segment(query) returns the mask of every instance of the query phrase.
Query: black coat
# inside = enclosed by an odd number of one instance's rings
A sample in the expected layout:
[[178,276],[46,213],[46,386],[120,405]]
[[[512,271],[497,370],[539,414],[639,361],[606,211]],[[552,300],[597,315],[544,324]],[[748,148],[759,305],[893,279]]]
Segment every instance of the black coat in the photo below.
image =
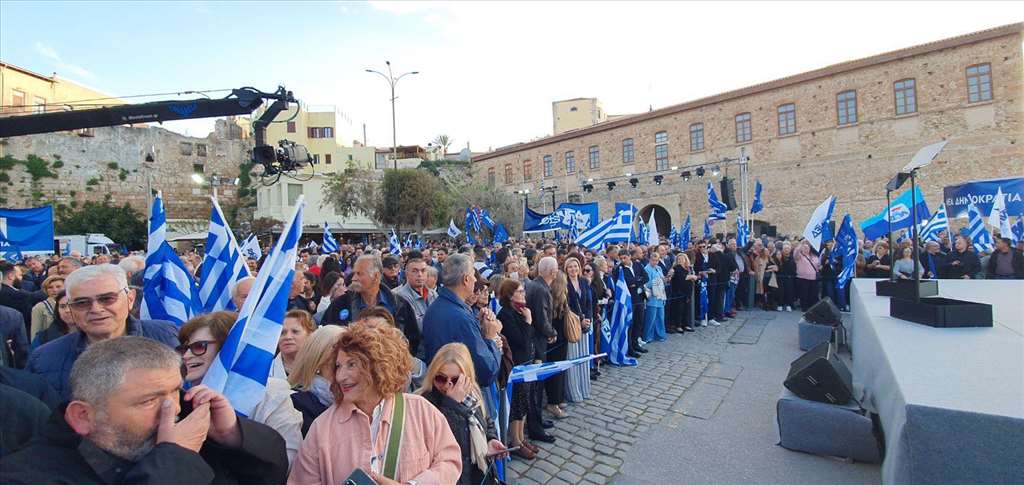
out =
[[242,438],[241,449],[227,449],[208,440],[198,453],[170,443],[161,443],[136,462],[129,462],[101,450],[76,434],[64,419],[65,406],[61,406],[53,413],[37,438],[26,446],[0,460],[0,483],[8,485],[73,484],[80,485],[147,484],[188,485],[211,484],[283,484],[286,480],[289,466],[283,438],[271,428],[242,417],[237,418]]
[[297,391],[290,395],[294,408],[302,413],[303,419],[301,430],[303,437],[305,437],[310,427],[315,419],[326,410],[329,406],[322,404],[313,392],[309,391]]
[[61,398],[55,390],[41,377],[26,370],[17,369],[5,367],[0,367],[0,384],[7,385],[27,393],[32,396],[41,401],[50,409],[55,409],[60,403]]
[[[969,249],[961,253],[955,250],[947,255],[943,267],[940,271],[941,277],[947,279],[960,279],[966,275],[973,279],[981,270],[981,266],[980,259],[977,253]],[[960,262],[954,266],[953,262]]]
[[[1024,279],[1024,256],[1021,251],[1019,251],[1013,248],[1010,248],[1010,254],[1012,255],[1011,264],[1013,271],[1013,277],[1016,279]],[[999,251],[994,251],[989,257],[988,264],[986,270],[987,275],[991,276],[996,275],[996,266],[997,262],[995,256]]]
[[31,292],[19,289],[4,284],[0,286],[0,306],[5,306],[20,312],[24,320],[23,325],[27,328],[31,320],[31,310],[35,304],[46,299],[46,295],[42,290]]
[[[358,319],[358,314],[364,309],[368,307],[364,303],[360,294],[353,291],[348,291],[343,295],[333,300],[324,313],[321,325],[326,325],[330,324],[347,326],[350,323]],[[397,304],[391,290],[381,283],[378,295],[378,301],[369,306],[384,306],[394,317],[397,313]]]
[[589,284],[582,277],[578,279],[580,290],[578,294],[571,282],[568,285],[568,290],[567,297],[569,308],[580,317],[581,320],[588,319],[595,321],[593,292]]
[[[458,403],[443,394],[436,389],[432,390],[422,396],[429,401],[444,415],[462,452],[462,474],[456,484],[461,485],[476,485],[482,482],[483,473],[471,460],[471,445],[469,425],[469,417],[473,412],[462,403]],[[492,419],[484,418],[478,406],[476,416],[483,427],[488,441],[499,439]]]
[[535,329],[531,323],[527,323],[523,315],[508,306],[503,306],[497,316],[502,324],[501,334],[505,336],[512,354],[515,365],[532,363],[535,358]]
[[557,332],[553,325],[552,319],[553,309],[550,288],[544,280],[538,277],[534,280],[530,280],[524,283],[526,294],[527,305],[531,311],[534,330],[534,348],[535,360],[546,361],[549,338],[557,336]]
[[617,281],[620,275],[623,276],[632,297],[632,302],[634,306],[645,305],[646,299],[646,294],[644,290],[646,279],[646,272],[642,270],[638,272],[635,270],[635,266],[631,266],[629,270],[625,270],[621,264],[613,271],[613,279]]
[[[0,358],[5,365],[21,369],[26,366],[30,348],[26,333],[26,327],[21,313],[14,309],[4,306],[0,306],[0,346],[0,353],[4,354]],[[8,341],[10,346],[8,351]]]
[[0,407],[3,411],[0,415],[0,459],[29,442],[44,426],[50,414],[49,408],[39,400],[25,392],[7,385],[0,384]]

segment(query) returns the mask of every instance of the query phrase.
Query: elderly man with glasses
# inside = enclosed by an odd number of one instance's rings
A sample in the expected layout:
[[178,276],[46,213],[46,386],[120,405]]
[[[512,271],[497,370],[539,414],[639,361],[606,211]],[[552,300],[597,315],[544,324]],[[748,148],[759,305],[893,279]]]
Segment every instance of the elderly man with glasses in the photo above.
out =
[[66,278],[65,283],[72,318],[79,331],[70,333],[38,348],[30,355],[27,367],[29,371],[40,375],[65,399],[69,398],[70,389],[68,384],[73,364],[87,347],[97,342],[129,335],[146,337],[163,343],[173,348],[178,344],[176,327],[170,322],[159,320],[139,320],[130,315],[136,294],[129,290],[125,271],[116,265],[104,264],[84,267],[75,271]]

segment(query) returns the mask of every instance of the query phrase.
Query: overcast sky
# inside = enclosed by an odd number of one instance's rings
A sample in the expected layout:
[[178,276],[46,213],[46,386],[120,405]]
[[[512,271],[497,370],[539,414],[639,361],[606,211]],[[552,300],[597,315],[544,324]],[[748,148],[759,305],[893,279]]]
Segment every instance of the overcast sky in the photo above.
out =
[[[633,113],[675,104],[849,60],[1024,20],[1024,2],[825,2],[769,3],[570,2],[344,3],[318,2],[12,2],[0,2],[0,59],[45,74],[53,73],[119,96],[250,86],[269,91],[282,83],[310,105],[334,105],[353,119],[359,139],[365,122],[370,145],[391,146],[390,90],[384,79],[364,69],[385,69],[384,60],[390,60],[397,73],[416,70],[421,72],[398,83],[398,143],[425,145],[442,132],[476,152],[551,134],[551,101],[576,97],[599,97],[608,113]],[[212,121],[178,123],[168,127],[202,137],[212,126]],[[138,101],[174,98],[165,96]]]

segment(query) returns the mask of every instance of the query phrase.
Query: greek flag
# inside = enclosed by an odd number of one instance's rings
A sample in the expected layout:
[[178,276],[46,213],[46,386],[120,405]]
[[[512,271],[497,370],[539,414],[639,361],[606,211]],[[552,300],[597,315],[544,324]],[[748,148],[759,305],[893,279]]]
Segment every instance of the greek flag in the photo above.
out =
[[399,239],[393,227],[389,240],[390,253],[394,255],[400,255],[402,251],[402,247]]
[[705,221],[703,229],[703,236],[705,240],[711,239],[712,235],[712,229],[713,219],[709,217]]
[[576,240],[576,243],[589,249],[596,252],[603,248],[606,236],[616,224],[617,218],[609,218],[580,234]]
[[268,256],[227,338],[204,378],[202,383],[226,396],[240,416],[249,416],[264,397],[266,384],[277,347],[287,307],[290,289],[295,272],[298,244],[301,235],[304,200],[301,195],[296,203],[294,211],[282,234]]
[[940,233],[944,231],[949,232],[949,226],[945,204],[940,204],[937,210],[925,224],[921,231],[920,238],[925,241],[934,241],[938,242],[940,239]]
[[238,280],[250,276],[249,271],[233,234],[227,225],[222,211],[216,198],[212,198],[211,217],[199,285],[199,300],[202,314],[220,310],[236,310],[231,297],[232,290]]
[[646,222],[642,218],[638,218],[637,227],[638,225],[638,230],[635,239],[636,242],[645,242],[648,237],[648,230]]
[[488,228],[493,231],[497,224],[492,218],[487,210],[484,209],[479,211],[478,219]]
[[725,214],[728,210],[728,207],[723,203],[719,201],[713,187],[713,184],[709,181],[707,185],[708,202],[711,210],[711,215],[708,216],[721,220],[725,220]]
[[245,256],[252,259],[259,260],[262,256],[262,251],[256,234],[252,234],[242,243],[241,251]]
[[758,179],[756,182],[754,199],[750,210],[750,214],[755,214],[760,212],[763,210],[762,193],[762,185]]
[[836,200],[835,196],[831,196],[818,206],[812,214],[804,230],[803,235],[815,250],[820,252],[823,243],[833,238],[829,230],[828,221],[831,219]]
[[193,278],[175,251],[166,241],[166,214],[162,201],[162,193],[158,193],[153,202],[149,225],[146,264],[144,275],[143,301],[139,312],[142,319],[157,319],[171,321],[179,325],[190,319],[199,313],[199,293]]
[[629,351],[629,330],[633,321],[632,298],[624,277],[624,273],[621,269],[614,288],[614,302],[610,321],[606,318],[602,323],[602,349],[607,349],[609,354],[609,361],[613,364],[623,366],[637,366],[638,362],[627,355]]
[[992,236],[986,228],[981,216],[981,213],[972,201],[968,207],[968,215],[969,219],[968,230],[968,234],[971,239],[976,251],[981,252],[991,252],[994,248],[994,242]]
[[741,215],[737,214],[737,234],[736,238],[738,247],[744,247],[748,243],[749,237],[747,225]]
[[672,246],[677,246],[679,233],[678,232],[674,225],[672,225],[668,237],[668,243]]
[[1018,216],[1017,222],[1012,226],[1010,235],[1009,236],[1014,243],[1024,240],[1024,216]]
[[988,224],[993,227],[998,228],[1002,237],[1010,237],[1012,232],[1009,217],[1006,208],[1006,197],[1002,192],[999,186],[994,197],[988,220]]
[[857,254],[857,236],[853,226],[852,217],[847,213],[843,219],[836,236],[836,244],[833,249],[832,253],[833,255],[837,253],[842,256],[843,268],[837,276],[836,285],[838,289],[843,290],[848,283],[855,275],[855,266]]
[[703,277],[700,281],[699,308],[699,316],[698,320],[706,320],[709,307],[709,303],[707,283],[707,277]]
[[329,225],[325,221],[324,226],[323,242],[322,246],[324,253],[334,253],[339,251],[340,247],[338,243],[333,236],[330,231]]
[[617,221],[605,236],[604,243],[619,242],[627,242],[630,238],[633,224],[633,220],[636,210],[632,204],[626,203],[616,203],[615,210],[615,215],[612,217]]
[[451,217],[449,226],[447,231],[447,235],[452,238],[457,238],[461,233],[461,232],[456,225]]
[[679,231],[679,242],[678,246],[683,250],[687,250],[690,244],[691,234],[691,218],[689,213],[685,222]]
[[466,213],[466,220],[467,234],[470,226],[472,226],[476,232],[480,232],[481,228],[481,224],[479,210],[467,206]]

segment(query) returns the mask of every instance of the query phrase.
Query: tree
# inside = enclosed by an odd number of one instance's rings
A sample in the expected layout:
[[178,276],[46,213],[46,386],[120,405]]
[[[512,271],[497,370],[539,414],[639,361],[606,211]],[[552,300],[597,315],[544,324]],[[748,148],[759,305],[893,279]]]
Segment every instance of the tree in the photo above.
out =
[[87,201],[77,210],[62,206],[58,206],[56,215],[55,228],[58,234],[69,235],[74,234],[101,233],[118,243],[123,244],[131,250],[139,250],[144,249],[148,236],[147,224],[144,216],[127,203],[120,207],[112,206],[108,199],[101,202]]
[[264,234],[270,234],[275,229],[281,229],[281,223],[274,219],[266,217],[261,217],[253,220],[250,224],[250,229],[251,233],[259,235]]
[[429,171],[417,169],[386,170],[381,184],[380,197],[374,212],[375,219],[384,225],[411,226],[420,231],[428,224],[434,223],[437,219],[437,208],[442,207],[447,199],[442,182]]
[[434,144],[440,146],[442,149],[441,158],[443,158],[448,152],[449,147],[454,143],[454,139],[444,134],[439,134],[433,141]]
[[373,171],[361,169],[350,161],[346,169],[330,176],[325,183],[323,188],[324,198],[321,207],[332,206],[337,214],[347,217],[358,215],[366,215],[372,217],[379,204],[380,194],[380,184],[379,177]]
[[444,219],[446,223],[448,217],[452,217],[460,224],[464,223],[466,206],[477,206],[488,211],[493,219],[498,223],[504,225],[510,235],[518,233],[522,230],[523,202],[518,196],[491,187],[485,183],[474,182],[470,179],[467,183],[460,184],[448,180],[449,191],[454,194],[453,207]]

